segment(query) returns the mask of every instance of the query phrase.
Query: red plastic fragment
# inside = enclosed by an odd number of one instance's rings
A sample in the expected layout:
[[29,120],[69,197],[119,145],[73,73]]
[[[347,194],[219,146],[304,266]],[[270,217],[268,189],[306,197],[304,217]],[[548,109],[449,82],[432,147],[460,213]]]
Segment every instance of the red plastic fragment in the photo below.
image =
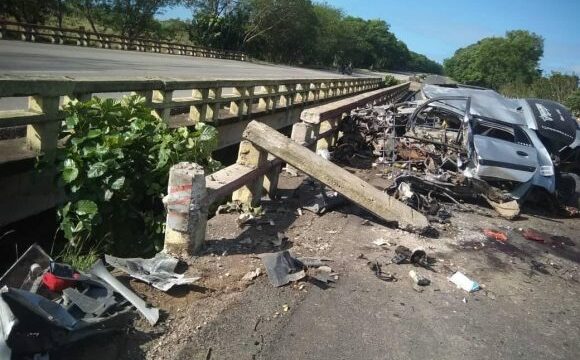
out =
[[484,229],[483,232],[488,238],[498,241],[503,242],[507,242],[508,240],[508,236],[503,232],[495,230],[489,229]]
[[[75,284],[76,280],[66,279],[60,278],[50,272],[46,272],[42,278],[43,284],[51,291],[55,292],[59,292]],[[75,273],[74,276],[78,278],[78,274]]]

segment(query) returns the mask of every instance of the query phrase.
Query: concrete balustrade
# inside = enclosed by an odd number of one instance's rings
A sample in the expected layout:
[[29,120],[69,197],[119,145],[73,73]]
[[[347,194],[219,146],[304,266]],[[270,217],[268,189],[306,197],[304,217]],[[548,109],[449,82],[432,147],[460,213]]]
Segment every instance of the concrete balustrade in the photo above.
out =
[[[65,78],[39,79],[16,77],[0,77],[0,97],[27,97],[29,105],[25,108],[0,112],[0,128],[26,126],[26,138],[0,141],[0,201],[0,226],[48,209],[62,200],[62,193],[53,183],[54,168],[51,164],[57,144],[61,123],[65,115],[61,105],[73,99],[85,101],[94,96],[120,96],[110,94],[133,93],[143,96],[156,117],[163,119],[171,126],[191,126],[201,121],[211,124],[218,129],[220,149],[240,142],[243,130],[251,120],[256,119],[276,129],[286,128],[299,121],[301,112],[315,106],[356,94],[357,89],[361,92],[375,90],[382,86],[382,78],[330,79],[232,80],[209,81],[162,79],[69,79]],[[39,156],[45,161],[42,175],[32,165],[22,169],[19,164],[27,161],[34,163]],[[392,92],[406,91],[409,84],[404,84],[387,91]],[[266,176],[274,185],[276,176]]]
[[64,44],[88,47],[92,47],[123,50],[129,50],[145,52],[151,52],[189,56],[208,57],[244,61],[248,60],[246,54],[241,52],[209,48],[187,44],[150,39],[140,38],[136,38],[132,39],[116,35],[91,32],[82,27],[76,29],[70,28],[60,28],[51,26],[19,23],[0,19],[0,39],[19,39],[23,41],[36,42],[40,42],[63,45]]

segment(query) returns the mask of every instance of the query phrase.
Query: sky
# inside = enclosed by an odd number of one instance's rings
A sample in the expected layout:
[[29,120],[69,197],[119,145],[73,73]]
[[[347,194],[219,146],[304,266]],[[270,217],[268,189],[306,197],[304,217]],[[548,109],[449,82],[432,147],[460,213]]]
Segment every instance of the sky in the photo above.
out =
[[[394,0],[376,0],[372,1],[354,0],[326,0],[327,3],[343,10],[345,14],[370,19],[380,18],[390,24],[392,32],[411,49],[441,63],[446,58],[451,57],[458,48],[466,46],[485,37],[504,35],[506,31],[520,29],[532,31],[544,37],[544,54],[540,66],[545,72],[556,71],[580,74],[580,0],[435,0],[414,0],[411,6],[408,1]],[[191,18],[190,12],[182,6],[166,10],[159,18]]]

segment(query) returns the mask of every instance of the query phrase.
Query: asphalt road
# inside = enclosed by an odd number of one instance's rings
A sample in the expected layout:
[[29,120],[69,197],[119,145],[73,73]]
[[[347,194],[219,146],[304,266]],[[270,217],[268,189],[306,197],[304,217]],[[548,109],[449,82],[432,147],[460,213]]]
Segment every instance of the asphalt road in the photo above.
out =
[[227,79],[260,78],[276,79],[281,78],[334,78],[341,76],[335,72],[314,70],[280,65],[262,64],[238,61],[174,55],[79,47],[74,46],[31,43],[16,41],[0,41],[0,75],[26,75],[88,77],[116,76],[161,77],[196,79]]
[[[245,62],[233,60],[214,59],[197,57],[92,48],[13,41],[0,41],[0,76],[11,75],[44,77],[65,76],[75,78],[89,78],[116,77],[125,78],[134,77],[145,78],[158,77],[195,80],[253,79],[332,78],[348,77],[332,71],[315,70],[274,64]],[[26,99],[0,98],[0,110],[14,110],[26,107]],[[381,76],[378,74],[365,72],[354,76]],[[188,92],[174,94],[178,96],[187,96]]]

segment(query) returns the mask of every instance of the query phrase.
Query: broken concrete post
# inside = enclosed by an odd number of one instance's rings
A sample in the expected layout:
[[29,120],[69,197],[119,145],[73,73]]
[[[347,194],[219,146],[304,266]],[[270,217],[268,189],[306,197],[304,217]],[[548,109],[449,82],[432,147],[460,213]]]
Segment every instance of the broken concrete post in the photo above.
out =
[[253,121],[248,124],[243,134],[243,138],[252,142],[261,148],[316,179],[338,192],[357,204],[385,220],[390,221],[397,221],[401,227],[422,230],[428,227],[429,223],[426,217],[403,203],[388,195],[354,175],[287,138],[283,135],[265,124]]
[[185,257],[190,256],[200,250],[205,238],[206,226],[208,214],[207,194],[204,170],[202,166],[192,163],[183,162],[171,167],[169,177],[168,194],[163,200],[167,210],[164,251],[178,257]]
[[[249,206],[253,207],[258,205],[261,198],[264,184],[264,176],[259,176],[258,178],[237,190],[232,195],[232,201],[236,201]],[[256,147],[250,141],[241,141],[239,149],[238,158],[236,163],[240,165],[251,166],[249,167],[257,168],[266,164],[268,154],[264,151]]]

